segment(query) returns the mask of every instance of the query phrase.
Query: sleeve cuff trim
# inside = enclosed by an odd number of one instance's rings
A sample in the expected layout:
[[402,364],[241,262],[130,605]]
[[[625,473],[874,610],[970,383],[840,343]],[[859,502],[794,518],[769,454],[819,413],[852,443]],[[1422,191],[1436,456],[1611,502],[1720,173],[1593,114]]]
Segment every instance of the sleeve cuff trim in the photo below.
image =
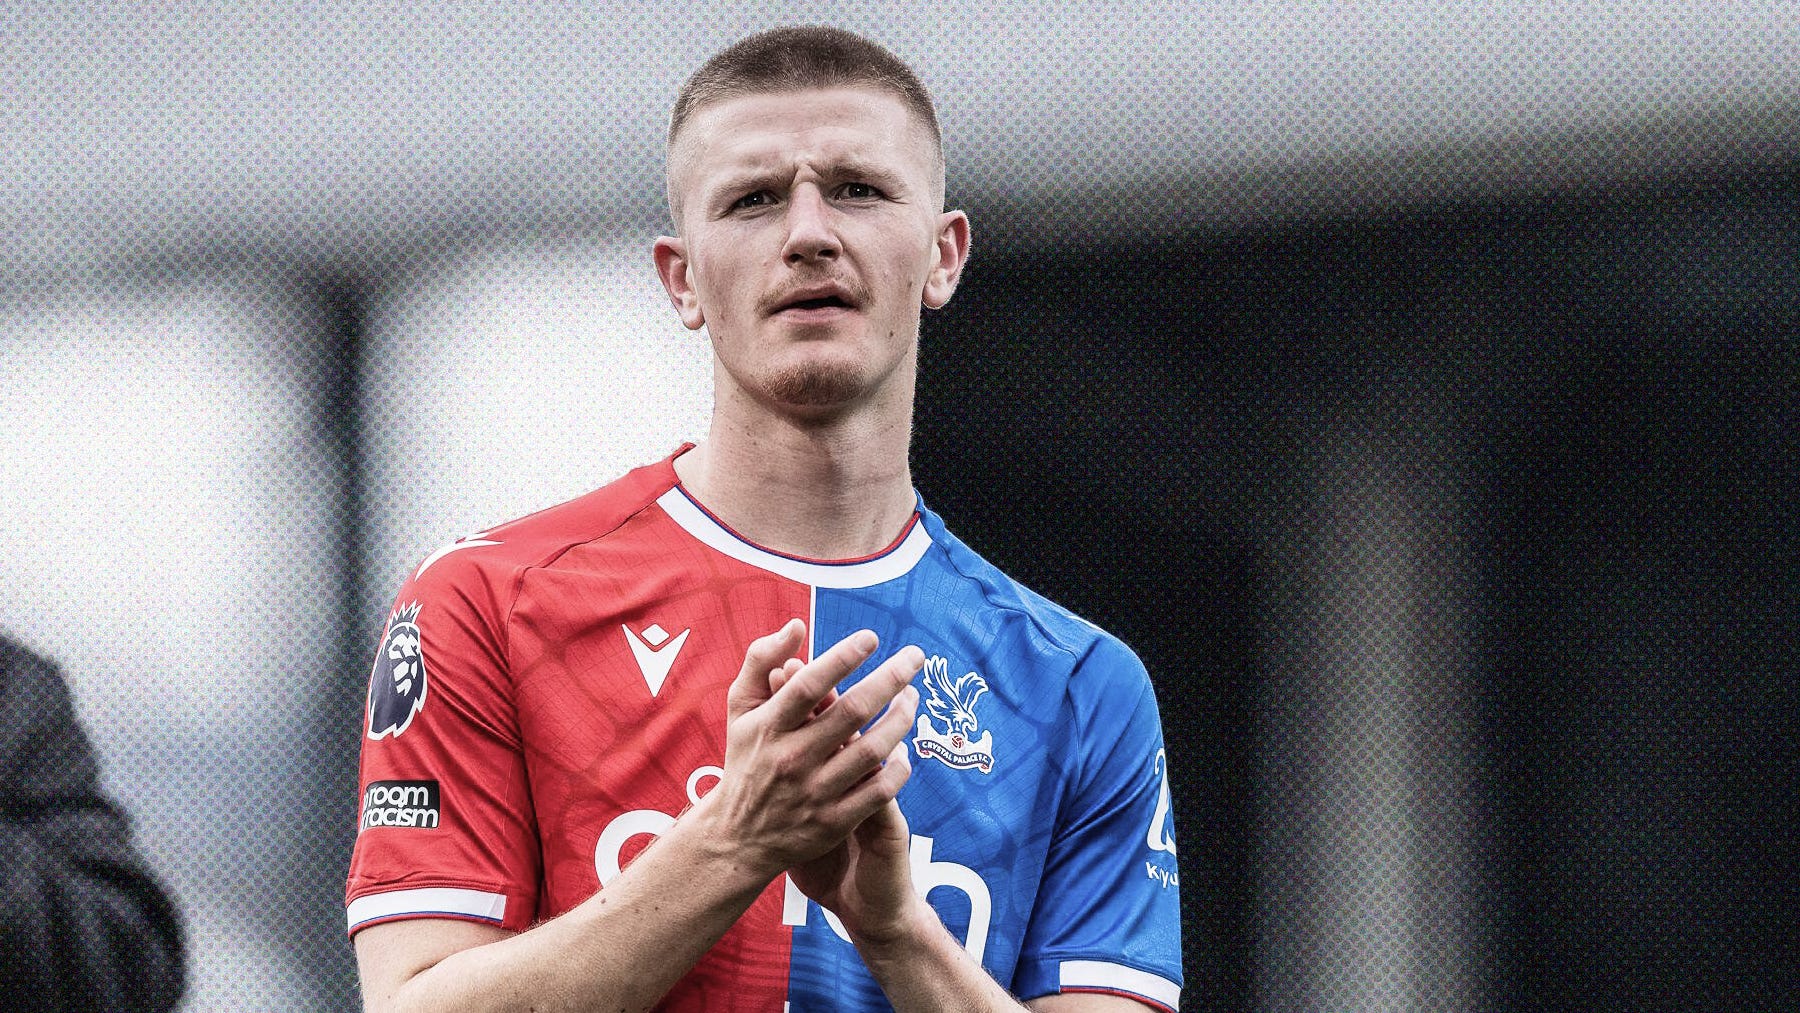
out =
[[1148,1000],[1168,1010],[1176,1010],[1179,1004],[1180,986],[1174,982],[1153,974],[1122,965],[1099,961],[1070,960],[1059,964],[1059,987],[1062,992],[1083,991],[1110,992]]
[[385,892],[359,897],[347,905],[347,921],[351,933],[373,922],[404,917],[460,917],[498,924],[503,924],[507,899],[505,895],[467,889],[447,888],[423,888]]

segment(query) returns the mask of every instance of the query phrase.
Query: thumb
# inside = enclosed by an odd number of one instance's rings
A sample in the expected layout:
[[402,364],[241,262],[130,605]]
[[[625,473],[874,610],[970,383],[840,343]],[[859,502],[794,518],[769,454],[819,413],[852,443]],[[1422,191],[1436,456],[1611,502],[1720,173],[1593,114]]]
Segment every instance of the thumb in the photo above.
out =
[[747,649],[743,666],[731,685],[728,694],[728,720],[734,720],[765,702],[773,695],[774,689],[771,685],[771,673],[784,668],[784,663],[798,654],[803,642],[806,627],[802,620],[795,617],[777,631],[754,640]]

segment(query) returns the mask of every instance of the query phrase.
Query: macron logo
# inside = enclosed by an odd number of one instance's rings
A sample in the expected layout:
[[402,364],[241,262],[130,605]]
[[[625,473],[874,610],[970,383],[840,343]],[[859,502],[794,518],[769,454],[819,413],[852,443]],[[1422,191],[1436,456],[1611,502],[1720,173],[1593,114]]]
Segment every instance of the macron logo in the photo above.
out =
[[686,630],[673,638],[658,624],[653,623],[639,635],[622,625],[633,654],[652,696],[658,694],[691,630]]

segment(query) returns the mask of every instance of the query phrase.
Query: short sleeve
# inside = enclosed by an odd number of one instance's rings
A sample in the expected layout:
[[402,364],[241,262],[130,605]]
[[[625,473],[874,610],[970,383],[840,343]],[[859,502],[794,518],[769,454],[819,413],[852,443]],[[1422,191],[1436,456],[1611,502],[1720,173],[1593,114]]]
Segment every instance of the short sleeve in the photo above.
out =
[[1165,745],[1153,690],[1140,660],[1119,641],[1103,637],[1082,661],[1070,681],[1069,698],[1078,751],[1051,843],[1036,908],[1028,928],[1014,985],[1021,997],[1074,992],[1116,993],[1162,1009],[1176,1010],[1182,985],[1179,882]]
[[541,860],[507,663],[505,628],[514,569],[475,561],[476,552],[437,553],[404,585],[386,622],[373,665],[362,725],[357,836],[351,859],[346,897],[350,933],[380,922],[427,917],[471,919],[521,931],[535,920]]

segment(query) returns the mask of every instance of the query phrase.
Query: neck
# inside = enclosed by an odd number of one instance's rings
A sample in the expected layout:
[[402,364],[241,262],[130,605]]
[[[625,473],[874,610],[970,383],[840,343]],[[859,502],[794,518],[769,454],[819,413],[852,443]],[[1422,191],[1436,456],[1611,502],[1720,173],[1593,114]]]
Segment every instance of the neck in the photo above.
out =
[[676,460],[676,473],[690,493],[735,531],[767,549],[814,559],[848,559],[875,554],[893,543],[916,508],[908,461],[911,408],[910,395],[904,405],[868,406],[826,418],[804,418],[773,410],[720,390],[707,441]]

